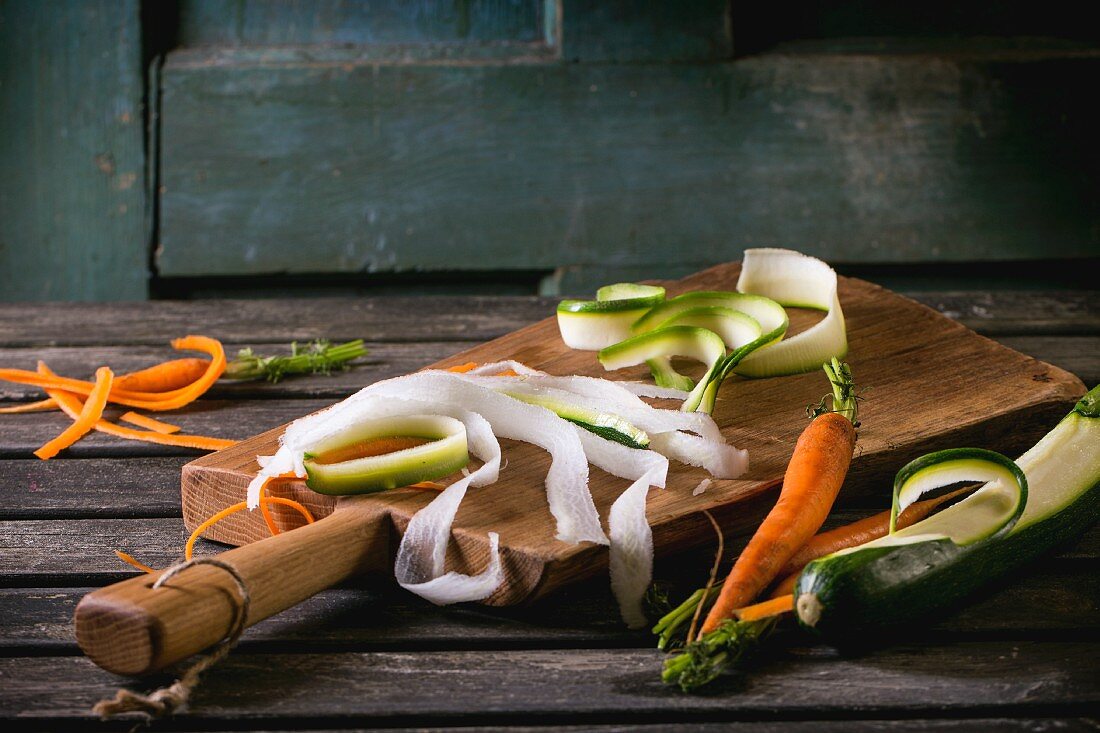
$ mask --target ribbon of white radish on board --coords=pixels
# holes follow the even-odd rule
[[[637,480],[619,496],[610,509],[608,520],[611,544],[609,550],[610,583],[624,622],[632,629],[644,627],[648,622],[643,610],[643,598],[652,578],[653,554],[652,531],[646,517],[646,500],[655,476],[647,473]]]
[[[502,461],[498,436],[525,441],[547,449],[553,459],[546,480],[548,504],[556,521],[559,540],[609,543],[612,586],[628,624],[645,623],[640,604],[652,572],[652,535],[644,514],[649,486],[665,486],[669,457],[704,467],[718,477],[734,477],[745,469],[745,453],[726,444],[710,415],[655,408],[640,399],[628,385],[589,377],[553,377],[516,362],[499,362],[462,374],[427,371],[378,383],[325,410],[292,423],[282,435],[280,448],[274,456],[262,458],[261,472],[250,488],[249,499],[257,502],[265,477],[292,472],[305,476],[303,462],[311,447],[328,445],[348,431],[397,416],[446,416],[463,423],[470,453],[484,462],[481,467],[458,480],[412,517],[399,546],[394,572],[401,586],[437,604],[482,600],[495,592],[504,578],[497,534],[490,533],[488,565],[476,576],[445,571],[446,552],[455,515],[469,487],[496,482]],[[620,426],[629,419],[652,434],[651,451],[612,440],[561,417],[556,411],[575,407],[597,411]],[[589,462],[607,472],[634,482],[613,504],[608,517],[610,539],[604,534],[587,484]],[[511,368],[519,377],[492,376]]]
[[[427,506],[418,511],[411,519],[400,542],[395,563],[395,577],[402,587],[438,605],[481,600],[494,593],[504,579],[499,550],[499,535],[490,531],[489,564],[482,573],[471,576],[452,571],[444,573],[446,553],[456,512],[469,487],[495,482],[500,468],[501,450],[489,423],[477,413],[466,412],[461,419],[466,426],[471,454],[483,461],[483,465],[448,487]]]
[[[496,388],[506,388],[512,393],[522,392],[562,403],[571,403],[594,410],[602,407],[623,417],[648,434],[650,450],[689,465],[703,467],[716,478],[735,479],[748,469],[748,453],[726,443],[710,415],[654,408],[613,382],[589,377],[533,377],[528,379],[500,378],[479,378],[487,385]],[[637,475],[625,476],[621,473],[615,474],[632,479]]]
[[[768,297],[786,307],[800,307],[826,311],[825,319],[803,332],[757,349],[742,358],[733,368],[734,373],[749,377],[767,377],[799,373],[816,369],[832,358],[844,358],[848,347],[844,316],[839,302],[837,275],[826,263],[816,258],[786,249],[761,248],[746,250],[737,286],[740,292]]]
[[[524,403],[452,373],[436,371],[426,371],[377,383],[350,397],[350,402],[372,396],[431,395],[433,399],[459,404],[483,416],[491,425],[495,436],[531,443],[551,453],[551,464],[545,482],[548,504],[557,524],[557,539],[572,543],[588,541],[600,544],[608,544],[588,486],[588,463],[582,445],[573,425],[544,408]]]

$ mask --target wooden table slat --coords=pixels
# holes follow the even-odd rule
[[[1000,642],[988,641],[925,645],[895,645],[850,658],[820,648],[794,649],[715,682],[709,694],[685,695],[661,682],[656,673],[663,655],[655,650],[584,650],[324,653],[267,655],[235,654],[207,673],[192,708],[176,719],[240,721],[258,724],[287,717],[310,720],[314,726],[387,724],[422,725],[461,722],[467,725],[496,723],[637,722],[803,719],[821,717],[919,717],[932,699],[939,714],[961,717],[986,716],[1084,715],[1100,704],[1096,681],[1100,642]],[[87,717],[92,702],[113,695],[121,680],[80,657],[0,658],[0,679],[5,680],[0,716],[58,722]]]

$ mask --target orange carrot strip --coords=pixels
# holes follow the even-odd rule
[[[56,401],[51,398],[47,398],[36,402],[26,403],[0,408],[0,414],[19,414],[53,410],[58,408]]]
[[[852,423],[840,413],[828,412],[814,418],[799,437],[786,472],[778,501],[763,521],[727,576],[718,598],[708,614],[700,633],[704,634],[715,629],[736,610],[752,602],[774,579],[787,560],[816,533],[827,516],[843,482],[852,458],[856,437]]]
[[[128,553],[116,549],[114,552],[121,560],[146,573],[151,573],[155,572],[155,569],[139,561]]]
[[[202,376],[210,362],[200,358],[189,357],[165,362],[145,369],[116,376],[111,389],[155,392],[166,391],[186,386]],[[0,408],[0,414],[20,414],[60,409],[56,401],[51,398],[38,401]],[[162,432],[176,432],[180,429],[166,431],[162,429],[150,428]],[[136,413],[127,413],[123,418]]]
[[[344,447],[336,448],[314,456],[313,461],[320,464],[332,464],[360,458],[382,455],[423,445],[430,441],[426,439],[407,436],[387,436],[357,442]]]
[[[112,389],[107,401],[114,403],[154,411],[161,411],[177,409],[195,400],[211,386],[225,370],[226,359],[222,345],[216,340],[201,336],[190,336],[172,341],[173,348],[206,351],[213,356],[203,375],[188,386],[167,392],[143,392]],[[0,369],[0,380],[37,386],[47,390],[63,390],[77,395],[88,396],[93,388],[90,382],[62,377],[51,372],[47,375],[15,369]]]
[[[741,622],[753,621],[787,612],[792,611],[794,598],[791,593],[745,607],[734,611],[734,616]]]
[[[412,484],[400,488],[406,488],[424,491],[431,491],[438,492],[443,491],[446,487],[445,485],[431,481],[425,481]]]
[[[216,513],[200,524],[189,537],[185,546],[185,560],[192,560],[194,545],[201,534],[219,521],[235,513],[247,509],[247,502],[239,502]],[[315,520],[307,508],[298,502],[280,497],[266,497],[265,501],[286,505],[298,510],[308,522],[312,524]]]
[[[291,507],[301,514],[308,524],[313,524],[316,520],[306,506],[294,500],[283,497],[272,497],[268,496],[265,501]]]
[[[144,369],[122,375],[116,379],[115,385],[118,389],[128,392],[164,393],[186,387],[202,377],[211,364],[209,360],[193,357],[187,357],[163,362]]]
[[[475,362],[467,362],[467,363],[450,367],[445,370],[447,371],[457,373],[463,373],[468,372],[474,369],[479,365]]]
[[[205,450],[218,450],[235,445],[237,441],[192,435],[166,435],[153,432],[132,429],[101,419],[96,422],[94,427],[98,431],[118,437],[171,446],[194,448]],[[46,392],[57,401],[64,412],[74,419],[78,416],[83,407],[80,398],[70,393],[51,389]],[[44,364],[40,364],[40,368],[48,369]]]
[[[70,446],[93,429],[102,415],[113,379],[113,372],[107,367],[100,367],[96,373],[95,387],[73,421],[62,433],[39,448],[33,453],[43,461],[55,456],[62,450]]]
[[[132,411],[129,411],[120,416],[119,420],[133,424],[161,434],[171,434],[180,432],[181,428],[178,426],[160,421],[145,415],[140,414]]]
[[[247,503],[243,501],[225,508],[216,513],[197,526],[189,537],[185,546],[185,551],[184,556],[186,561],[192,559],[194,546],[201,533],[223,519],[235,513],[243,510],[247,508]]]
[[[467,363],[450,367],[445,370],[447,371],[457,373],[466,373],[480,366],[475,362],[467,362]],[[519,374],[512,369],[509,368],[497,373],[495,376],[519,376]]]

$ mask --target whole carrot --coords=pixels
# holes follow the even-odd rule
[[[849,367],[835,359],[823,366],[833,386],[833,410],[825,410],[825,398],[814,412],[814,416],[797,441],[784,478],[779,498],[735,563],[701,629],[700,637],[732,618],[735,610],[749,605],[773,581],[785,564],[819,529],[829,513],[848,471],[856,440],[856,400]]]

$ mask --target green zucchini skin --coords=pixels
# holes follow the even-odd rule
[[[930,622],[955,608],[968,597],[1061,544],[1077,538],[1095,522],[1100,512],[1100,481],[1096,482],[1063,509],[1020,530],[960,547],[946,538],[907,545],[874,548],[821,558],[806,565],[794,588],[800,624],[835,642],[857,642],[859,635],[878,634],[907,625]]]

